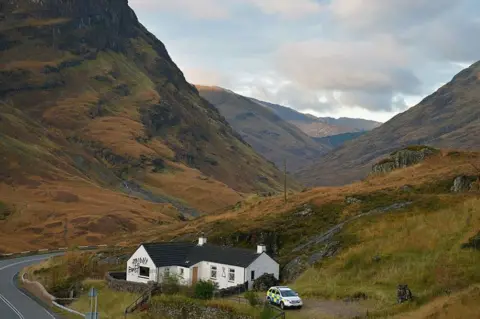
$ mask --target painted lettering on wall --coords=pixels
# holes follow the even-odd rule
[[[127,271],[128,271],[129,274],[139,274],[140,270],[140,265],[147,265],[148,263],[148,258],[144,257],[140,257],[132,260],[132,266],[129,266]]]

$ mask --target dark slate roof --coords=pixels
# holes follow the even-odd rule
[[[148,243],[142,244],[156,266],[156,267],[177,266],[189,267],[199,262],[204,261],[213,262],[246,268],[260,255],[254,250],[207,244],[201,246],[193,243],[171,242],[166,243]]]

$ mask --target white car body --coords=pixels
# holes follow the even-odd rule
[[[288,287],[282,286],[276,286],[272,287],[268,290],[266,298],[268,302],[275,304],[283,309],[286,308],[301,308],[303,305],[303,300],[299,297],[297,293]]]

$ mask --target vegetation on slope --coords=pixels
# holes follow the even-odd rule
[[[194,240],[200,231],[205,231],[211,242],[252,247],[259,242],[265,243],[269,252],[275,256],[281,265],[283,279],[293,261],[300,266],[299,278],[289,283],[301,294],[308,298],[326,298],[341,299],[367,295],[371,315],[382,317],[414,310],[440,298],[466,290],[473,284],[480,284],[479,270],[480,252],[471,246],[480,226],[478,191],[452,192],[451,188],[456,177],[479,174],[471,164],[480,160],[479,153],[441,152],[429,157],[419,164],[385,174],[372,176],[361,182],[342,187],[314,189],[290,196],[286,204],[279,198],[255,200],[238,205],[229,211],[204,217],[187,225],[168,225],[142,233],[142,239],[157,240],[173,239],[180,240]],[[414,302],[396,306],[396,286],[404,283],[409,285],[416,297]],[[330,236],[323,236],[330,230],[335,229]]]
[[[57,247],[72,244],[105,242],[115,233],[127,232],[215,211],[240,200],[245,192],[273,192],[282,188],[282,175],[275,166],[254,152],[228,124],[215,108],[199,96],[170,58],[163,44],[143,27],[125,1],[87,0],[48,1],[10,0],[2,3],[0,25],[0,150],[0,198],[10,207],[16,207],[18,212],[0,223],[0,249],[11,250]],[[14,231],[17,237],[14,243],[9,239]],[[70,229],[64,239],[65,227]]]

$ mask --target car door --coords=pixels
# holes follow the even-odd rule
[[[275,297],[274,300],[277,305],[280,305],[281,301],[281,297],[280,293],[278,289],[275,289],[274,294]]]

